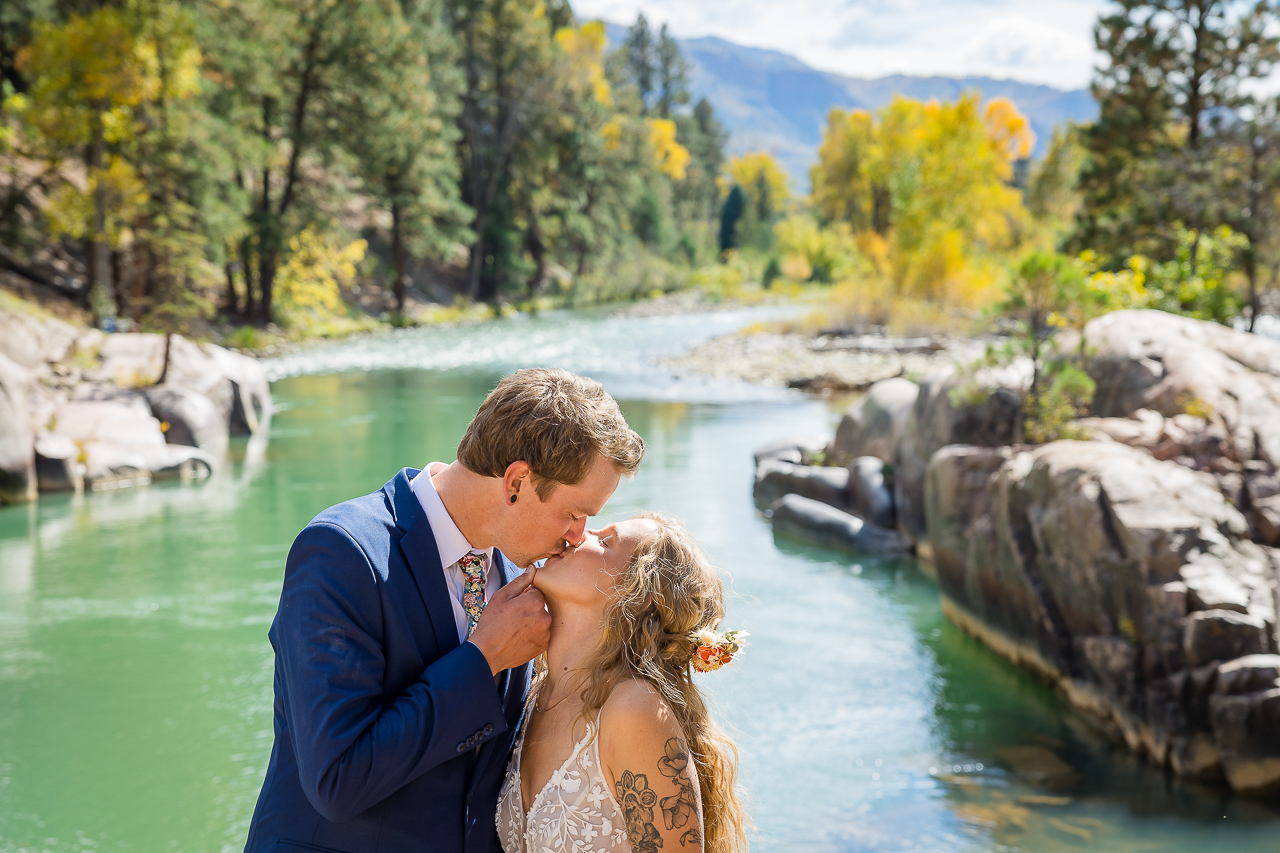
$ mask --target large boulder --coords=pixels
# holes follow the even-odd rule
[[[892,463],[896,445],[919,394],[919,385],[904,378],[896,377],[876,382],[864,395],[845,410],[829,448],[827,462],[832,465],[851,465],[858,457],[871,456]]]
[[[220,456],[227,448],[229,436],[229,424],[213,402],[203,395],[185,388],[165,385],[149,388],[144,392],[152,414],[161,424],[166,439],[169,444],[197,447],[215,457]]]
[[[33,436],[27,398],[30,378],[28,371],[5,356],[0,354],[0,503],[14,503],[32,500],[36,494],[37,480],[34,463]]]
[[[753,455],[756,467],[766,460],[776,460],[801,465],[813,464],[814,460],[826,450],[827,441],[825,437],[820,435],[807,435],[805,436],[796,436],[772,442],[757,448]]]
[[[140,392],[119,391],[112,399],[83,399],[70,402],[58,409],[53,433],[74,441],[81,451],[85,464],[84,479],[86,487],[97,490],[137,486],[164,479],[199,480],[211,475],[216,464],[211,456],[198,448],[167,443],[161,422],[153,416],[145,395]]]
[[[853,460],[848,467],[848,484],[847,495],[849,511],[879,527],[891,529],[895,528],[895,517],[891,484],[891,468],[883,459],[873,456],[864,456]]]
[[[896,531],[875,526],[855,516],[822,502],[794,494],[786,494],[774,503],[769,511],[774,530],[794,538],[829,548],[867,556],[895,556],[905,553],[905,544]]]
[[[1242,789],[1255,789],[1271,778],[1257,767],[1237,772],[1224,756],[1230,733],[1216,728],[1210,708],[1216,674],[1224,661],[1276,652],[1276,554],[1245,539],[1246,518],[1225,500],[1212,476],[1116,442],[1060,441],[1030,450],[998,452],[956,447],[939,454],[929,468],[929,535],[934,540],[939,582],[948,615],[1005,655],[1053,680],[1076,705],[1094,716],[1134,748],[1194,779],[1224,779]],[[1260,679],[1233,675],[1247,684]]]
[[[931,372],[920,384],[918,397],[908,417],[894,454],[894,496],[899,531],[913,544],[923,539],[926,531],[924,491],[929,461],[938,450],[948,445],[963,444],[987,447],[1000,447],[1017,443],[1022,437],[1022,398],[1031,378],[1031,363],[1024,358],[1007,367],[982,369],[972,372],[960,372],[948,365]]]
[[[1012,449],[954,445],[943,448],[934,454],[928,466],[924,496],[928,536],[926,549],[923,542],[917,544],[936,572],[947,577],[948,584],[964,584],[968,565],[973,558],[969,550],[974,542],[987,540],[971,536],[971,527],[976,524],[982,526],[984,536],[989,537],[993,490],[990,482],[993,475],[1012,455]]]
[[[84,487],[84,466],[80,461],[81,451],[76,442],[67,436],[47,433],[38,436],[35,443],[35,462],[39,491],[43,493],[68,491],[78,493],[82,492]]]
[[[1087,369],[1097,386],[1091,409],[1099,417],[1124,417],[1146,407],[1171,418],[1184,413],[1221,422],[1231,442],[1230,454],[1239,461],[1260,460],[1274,470],[1280,463],[1280,342],[1213,323],[1157,311],[1134,310],[1117,312],[1094,319],[1085,327],[1085,350],[1089,355]]]
[[[796,494],[837,507],[846,507],[848,502],[849,472],[846,468],[801,465],[775,459],[766,459],[757,467],[753,495],[757,505],[768,507],[785,494]]]
[[[29,370],[35,370],[48,363],[62,360],[82,332],[75,327],[54,317],[45,315],[37,309],[26,310],[25,307],[0,311],[0,353],[11,361]]]
[[[142,388],[154,385],[163,377],[165,385],[188,389],[209,398],[230,424],[234,403],[231,379],[224,374],[218,362],[200,346],[179,335],[172,335],[169,344],[169,361],[167,371],[165,365],[166,335],[125,333],[106,336],[101,346],[98,364],[86,373],[85,379],[120,388]]]
[[[165,367],[166,336],[155,334],[116,334],[108,336],[102,343],[98,364],[85,375],[88,380],[123,388],[141,388],[154,385],[163,377],[163,387],[191,391],[209,399],[221,415],[232,435],[257,434],[264,431],[269,423],[272,407],[267,373],[256,360],[211,344],[197,344],[179,335],[171,335],[168,340],[168,368]]]
[[[1280,546],[1280,471],[1259,471],[1246,474],[1242,479],[1246,508],[1252,527],[1251,539],[1273,546]]]
[[[231,405],[229,416],[230,433],[234,435],[254,435],[265,432],[269,425],[272,412],[272,401],[267,373],[260,363],[253,358],[210,344],[204,344],[203,351],[231,385]]]

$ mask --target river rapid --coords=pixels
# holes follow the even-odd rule
[[[296,531],[325,506],[380,488],[400,468],[449,459],[476,406],[501,375],[523,365],[559,365],[602,380],[649,446],[641,474],[621,486],[598,522],[653,508],[683,518],[728,578],[733,592],[726,625],[752,633],[749,651],[727,670],[701,678],[738,745],[760,851],[1274,851],[1280,847],[1280,808],[1181,782],[1115,749],[1043,685],[1006,663],[942,619],[936,588],[911,560],[854,559],[776,537],[751,502],[752,449],[777,437],[831,431],[837,413],[826,403],[780,389],[676,376],[655,361],[760,318],[759,312],[732,312],[630,319],[578,313],[514,319],[469,328],[416,330],[322,346],[269,362],[278,406],[268,444],[233,447],[233,462],[206,484],[43,498],[38,504],[0,509],[0,851],[240,851],[271,746],[271,651],[265,636],[277,604],[285,556]]]

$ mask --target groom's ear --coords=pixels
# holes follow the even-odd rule
[[[503,477],[504,500],[508,503],[516,503],[520,499],[535,494],[532,485],[532,470],[528,463],[519,459],[508,466]]]

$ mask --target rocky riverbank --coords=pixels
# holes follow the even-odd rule
[[[880,382],[847,410],[834,437],[789,441],[760,451],[755,495],[780,531],[859,553],[889,554],[912,548],[937,577],[947,618],[1010,660],[1052,682],[1070,702],[1129,747],[1182,776],[1259,795],[1280,795],[1280,647],[1277,642],[1277,580],[1280,568],[1280,342],[1204,322],[1153,311],[1124,311],[1096,319],[1085,328],[1088,372],[1097,384],[1091,415],[1077,425],[1090,439],[1021,446],[1021,399],[1030,375],[1026,364],[969,377],[962,396],[954,365],[937,364],[915,384],[900,378]]]
[[[141,486],[163,479],[198,480],[210,476],[224,461],[231,435],[265,435],[272,407],[266,373],[254,359],[211,344],[198,344],[177,335],[110,333],[79,327],[46,314],[33,306],[15,305],[0,313],[0,504],[32,501],[39,493],[110,489]]]
[[[972,341],[896,338],[877,335],[810,335],[754,329],[739,333],[717,337],[696,347],[688,353],[663,362],[678,374],[699,374],[799,388],[812,391],[863,391],[878,380],[901,376],[922,376],[936,366],[970,360],[980,354],[983,345]]]

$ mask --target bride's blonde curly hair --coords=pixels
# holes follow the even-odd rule
[[[697,772],[702,802],[706,853],[746,853],[748,818],[737,791],[737,751],[731,739],[711,719],[705,701],[693,681],[692,659],[697,647],[690,635],[702,629],[716,629],[725,613],[724,590],[719,575],[683,524],[659,513],[645,513],[636,517],[654,520],[658,529],[641,540],[619,577],[605,609],[600,642],[585,664],[586,685],[581,694],[583,718],[593,721],[619,680],[636,677],[653,686],[670,706],[686,738]]]

